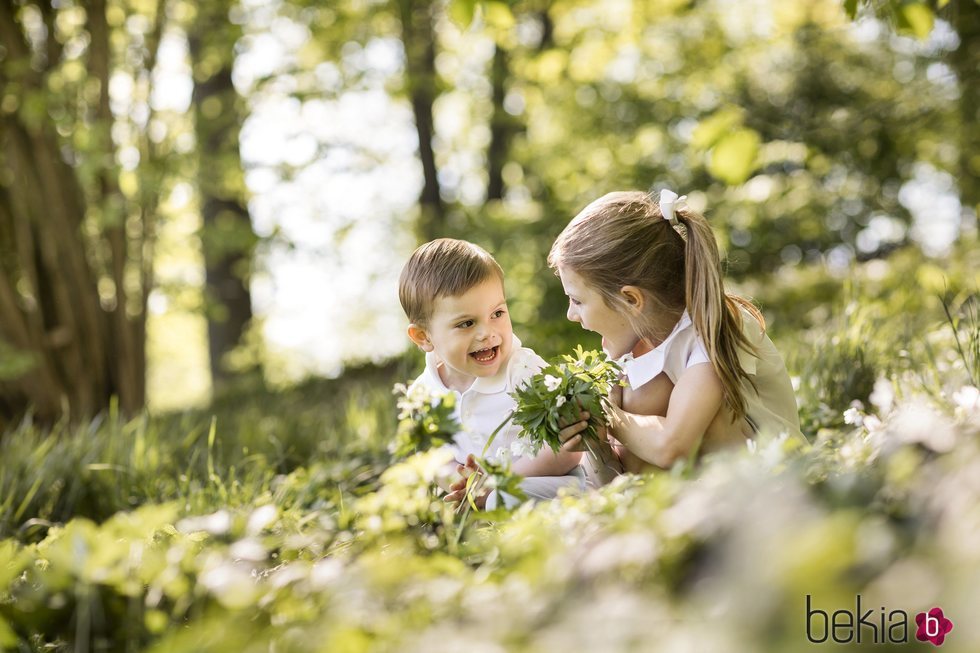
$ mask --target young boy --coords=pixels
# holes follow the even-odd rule
[[[414,381],[439,394],[451,391],[456,394],[456,415],[464,430],[455,437],[453,449],[457,472],[463,477],[475,469],[469,456],[481,456],[486,443],[494,431],[516,406],[509,393],[545,365],[545,360],[524,346],[513,333],[503,287],[503,272],[491,255],[473,243],[452,239],[438,239],[418,247],[403,269],[399,284],[399,299],[410,322],[408,336],[425,353],[425,371]],[[578,466],[582,454],[575,452],[555,454],[545,446],[535,458],[514,457],[511,470],[525,478],[521,486],[529,498],[553,498],[561,486],[580,487],[584,482],[584,474]],[[492,455],[502,448],[509,449],[521,429],[511,422],[496,435],[488,454]],[[462,496],[460,479],[444,488],[451,491],[447,499],[458,500]],[[500,500],[495,492],[477,501],[485,500],[488,508],[494,508]]]

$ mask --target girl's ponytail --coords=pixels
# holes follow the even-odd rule
[[[719,252],[712,229],[705,218],[691,211],[682,210],[677,212],[677,217],[686,230],[685,261],[685,304],[692,321],[706,348],[710,361],[723,384],[725,400],[736,421],[746,416],[745,402],[742,392],[741,380],[745,379],[755,388],[754,380],[742,369],[738,355],[740,347],[757,356],[757,349],[743,333],[741,308],[745,308],[764,328],[764,317],[747,299],[725,293]]]
[[[758,350],[743,333],[741,308],[746,309],[764,329],[764,320],[756,308],[747,300],[725,293],[719,253],[712,230],[704,218],[691,210],[673,208],[682,199],[665,190],[658,202],[648,193],[633,191],[610,193],[592,202],[565,228],[556,240],[549,255],[549,264],[554,268],[565,266],[575,271],[600,292],[608,306],[629,316],[629,307],[624,304],[621,292],[623,285],[635,285],[647,293],[650,309],[637,319],[627,318],[636,333],[657,343],[668,336],[675,323],[665,324],[665,317],[679,318],[685,308],[705,346],[710,360],[723,385],[725,400],[737,419],[745,416],[742,379],[756,386],[739,362],[740,348],[756,356]]]

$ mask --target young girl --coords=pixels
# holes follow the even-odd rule
[[[683,198],[665,189],[658,203],[644,192],[614,192],[597,199],[576,216],[554,242],[548,262],[556,271],[569,298],[568,318],[601,335],[603,349],[623,367],[628,385],[612,399],[616,406],[609,416],[610,443],[627,471],[641,471],[650,467],[669,468],[677,461],[758,436],[782,434],[802,439],[794,392],[782,358],[766,334],[763,316],[749,301],[725,292],[719,254],[712,231],[705,218],[684,206]],[[574,450],[586,425],[587,412],[582,421],[564,428],[567,449]]]

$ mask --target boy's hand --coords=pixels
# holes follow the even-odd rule
[[[588,411],[581,411],[579,415],[580,421],[569,424],[563,419],[559,421],[560,432],[559,436],[562,442],[561,451],[566,452],[586,451],[580,434],[588,427],[588,421],[591,416]],[[611,404],[616,408],[621,409],[623,400],[623,386],[616,384],[610,390],[608,398]],[[599,427],[598,433],[600,441],[608,441],[612,444],[617,442],[606,427]]]
[[[465,465],[458,465],[456,470],[460,478],[451,484],[449,493],[444,497],[444,501],[451,503],[460,504],[466,500],[466,489],[469,482],[469,477],[475,474],[482,476],[483,472],[477,463],[473,455],[471,453],[467,458]],[[491,490],[481,488],[473,498],[478,508],[482,510],[485,506],[486,500]],[[473,483],[479,483],[479,478],[475,478]]]
[[[559,437],[563,443],[561,449],[562,452],[578,452],[586,450],[582,442],[581,434],[587,427],[590,413],[586,411],[582,411],[579,415],[580,421],[568,424],[563,420],[559,420],[559,426],[562,427],[559,433]]]
[[[597,487],[604,485],[623,472],[619,442],[610,436],[609,431],[605,425],[596,430],[599,440],[587,457],[586,472],[592,484]],[[561,429],[559,436],[563,443],[560,451],[566,452],[585,451],[589,450],[583,443],[581,433],[586,429],[590,415],[587,411],[582,411],[579,416],[581,420]]]

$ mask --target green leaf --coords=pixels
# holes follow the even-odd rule
[[[486,22],[490,26],[503,30],[509,30],[514,26],[515,20],[511,10],[504,2],[488,2],[484,5]]]
[[[910,30],[917,38],[922,39],[926,38],[932,30],[934,23],[934,17],[933,13],[929,7],[923,3],[913,3],[909,4],[903,4],[899,9],[899,26]]]
[[[12,649],[18,644],[18,638],[16,634],[7,622],[0,616],[0,646]]]
[[[754,168],[761,140],[759,134],[752,129],[742,128],[723,137],[711,151],[708,169],[713,176],[731,185],[741,184],[748,178]]]
[[[476,12],[477,0],[452,0],[449,7],[449,13],[451,20],[459,26],[464,29],[468,28],[472,23]]]
[[[857,0],[844,0],[844,9],[848,16],[851,20],[855,19],[857,12],[857,8],[858,4]]]
[[[725,107],[704,120],[695,128],[692,138],[692,146],[698,149],[707,149],[716,143],[722,136],[735,127],[741,125],[743,118],[742,110],[736,107]]]

